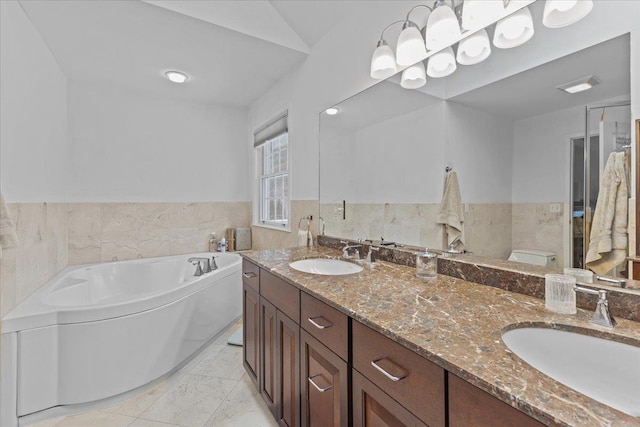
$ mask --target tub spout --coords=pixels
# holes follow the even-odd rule
[[[210,273],[212,270],[209,258],[199,257],[194,257],[186,260],[194,265],[198,264],[197,265],[196,271],[194,275],[195,276],[199,276],[206,273]],[[202,266],[204,265],[204,271],[202,267]]]

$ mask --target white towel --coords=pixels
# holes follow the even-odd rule
[[[305,230],[299,229],[297,233],[297,246],[301,247],[303,246],[307,246],[307,230]]]
[[[307,230],[307,246],[311,247],[312,246],[314,245],[314,241],[313,236],[310,230]]]
[[[9,213],[4,199],[0,193],[0,256],[1,256],[3,248],[7,248],[14,247],[18,245],[18,237],[17,237],[15,225]]]
[[[464,223],[463,206],[461,201],[458,181],[456,172],[452,171],[447,175],[443,197],[437,219],[437,224],[443,224],[447,239],[447,245],[450,246],[453,244],[455,249],[463,250],[464,244]]]
[[[586,265],[597,274],[604,275],[625,261],[627,255],[628,241],[628,186],[625,168],[625,153],[611,153],[608,159],[600,179],[600,188],[592,223],[588,250],[586,257]]]

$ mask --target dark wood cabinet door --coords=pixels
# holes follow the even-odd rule
[[[445,379],[446,371],[432,362],[426,359],[357,321],[352,321],[353,368],[370,380],[392,398],[431,427],[446,427],[446,396]]]
[[[276,395],[277,415],[277,419],[280,425],[284,427],[296,427],[300,426],[300,388],[299,383],[300,373],[299,350],[299,342],[300,332],[299,325],[281,312],[277,310],[277,372],[276,376],[277,380]]]
[[[353,427],[429,427],[421,421],[371,382],[365,378],[358,372],[353,369]]]
[[[274,416],[277,417],[277,347],[277,311],[275,307],[266,300],[261,299],[259,313],[261,324],[260,336],[262,343],[262,359],[260,364],[262,372],[260,386],[259,390],[268,407]]]
[[[256,386],[259,387],[260,373],[260,339],[259,304],[259,294],[246,285],[243,285],[243,364],[249,376]]]
[[[514,426],[523,427],[542,427],[543,424],[469,383],[448,372],[449,386],[448,396],[449,400],[449,427],[510,427]]]
[[[300,336],[301,375],[300,380],[302,393],[301,416],[302,427],[335,427],[348,426],[348,401],[349,397],[348,384],[348,372],[347,363],[305,331],[301,329]]]

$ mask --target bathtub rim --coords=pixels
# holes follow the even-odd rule
[[[197,277],[176,289],[150,295],[136,300],[125,302],[67,307],[63,306],[52,306],[41,301],[41,297],[47,293],[53,285],[66,275],[76,270],[96,265],[106,265],[118,263],[133,263],[156,262],[163,259],[211,256],[222,253],[201,252],[131,260],[111,261],[104,263],[92,263],[68,266],[55,275],[0,320],[0,327],[2,335],[25,330],[55,325],[73,324],[107,320],[139,313],[160,307],[199,291],[217,280],[224,278],[241,271],[242,259],[238,253],[225,253],[225,257],[230,256],[236,258],[231,264],[209,273]]]

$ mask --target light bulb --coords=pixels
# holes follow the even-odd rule
[[[499,21],[496,25],[493,41],[494,46],[504,49],[518,46],[529,40],[534,34],[533,20],[529,8],[525,7]]]
[[[424,59],[426,55],[426,50],[424,40],[419,30],[415,24],[409,21],[404,24],[403,29],[398,38],[396,52],[396,61],[399,66],[408,66]]]
[[[421,87],[426,84],[426,78],[424,65],[422,61],[419,62],[404,70],[401,77],[401,87],[408,89],[416,89]]]
[[[455,58],[452,47],[448,47],[442,51],[437,53],[429,58],[427,69],[427,75],[434,78],[438,78],[445,77],[453,73],[457,67]]]
[[[187,79],[188,81],[188,76],[184,73],[177,71],[168,71],[164,73],[166,77],[167,78],[171,81],[175,83],[184,83]]]
[[[553,28],[560,28],[574,23],[580,20],[590,13],[593,7],[593,0],[547,0],[545,4],[543,15],[543,23],[546,27]]]
[[[503,0],[465,0],[462,7],[462,27],[467,30],[473,30],[485,27],[489,23],[493,22],[503,14],[504,10]]]
[[[325,110],[326,114],[331,115],[337,115],[340,111],[340,109],[336,107],[331,107]]]
[[[395,56],[392,49],[388,46],[384,40],[381,40],[373,54],[371,62],[371,69],[370,74],[373,79],[385,79],[396,73],[397,71]]]
[[[461,36],[460,28],[454,11],[448,5],[442,5],[434,9],[429,16],[426,29],[425,40],[425,45],[428,50],[434,50],[451,44],[458,40]]]
[[[487,31],[484,29],[477,32],[460,42],[458,46],[457,57],[456,55],[457,62],[463,65],[472,65],[484,61],[491,53],[491,49]]]

